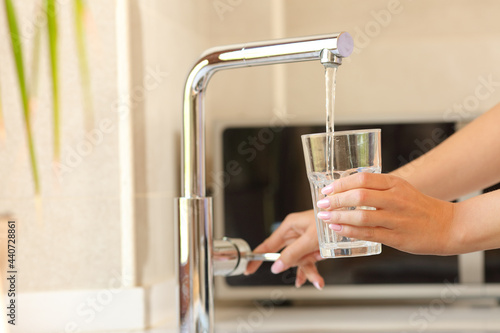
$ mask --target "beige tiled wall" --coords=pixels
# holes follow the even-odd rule
[[[228,11],[224,20],[211,19],[211,42],[241,42],[258,39],[274,38],[272,25],[276,22],[278,13],[272,13],[272,5],[281,2],[284,13],[284,37],[310,35],[347,30],[354,37],[357,50],[340,68],[337,83],[337,121],[372,121],[397,119],[426,118],[443,119],[446,112],[456,104],[463,104],[481,84],[480,77],[500,83],[500,68],[496,63],[500,53],[498,41],[499,22],[496,14],[500,8],[498,2],[486,0],[472,2],[447,0],[443,1],[379,0],[333,1],[325,0],[303,1],[299,0],[265,2],[244,1],[232,11]],[[272,71],[268,67],[218,75],[214,78],[209,95],[210,106],[214,111],[214,118],[260,119],[264,122],[273,109],[271,94],[278,89],[270,78]],[[323,69],[316,63],[286,64],[285,77],[286,110],[291,114],[301,117],[315,117],[319,120],[323,119],[324,90]],[[476,105],[469,100],[474,107],[467,115],[473,117],[488,109],[500,99],[500,89],[495,85],[494,91]]]
[[[352,34],[358,51],[340,68],[338,77],[337,114],[339,120],[351,118],[376,120],[380,119],[426,117],[443,118],[446,111],[456,103],[462,104],[467,97],[474,96],[476,87],[481,84],[478,78],[491,76],[495,82],[500,82],[500,66],[496,63],[500,55],[499,37],[500,23],[496,14],[500,9],[500,3],[488,0],[474,1],[439,1],[379,0],[335,1],[319,0],[306,2],[292,0],[287,2],[286,29],[288,35],[314,34],[319,32],[345,30]],[[289,103],[292,113],[316,112],[323,113],[323,83],[316,73],[314,64],[298,65],[296,70],[290,69],[288,73],[290,79],[287,89],[290,96],[299,96]],[[500,90],[497,85],[494,90],[487,98],[481,99],[470,115],[475,116],[500,101]]]
[[[144,98],[136,103],[133,118],[136,219],[137,265],[139,284],[150,284],[174,275],[174,198],[180,196],[180,138],[183,86],[188,73],[195,60],[208,45],[207,32],[206,4],[201,1],[143,1],[135,0],[131,2],[132,82],[132,87],[142,85],[143,77],[152,69],[161,71],[162,77],[158,85],[146,90]]]

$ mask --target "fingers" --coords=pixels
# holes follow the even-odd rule
[[[297,271],[295,286],[298,288],[301,287],[308,279],[318,290],[322,290],[324,286],[324,280],[318,271],[316,266],[316,262],[323,259],[320,255],[319,250],[318,250],[301,258],[298,264]]]
[[[391,245],[391,241],[393,234],[390,230],[385,228],[379,227],[360,227],[348,225],[341,225],[340,230],[336,230],[337,234],[342,236],[359,239],[361,240],[375,242],[384,242],[384,244]]]
[[[277,274],[293,266],[297,266],[305,254],[309,254],[313,252],[317,252],[318,248],[318,241],[316,231],[314,225],[312,227],[308,228],[306,232],[289,245],[282,251],[279,259],[272,265],[271,269],[272,273]]]
[[[311,210],[298,213],[289,214],[275,232],[252,251],[256,253],[277,252],[286,246],[292,241],[300,236],[310,225],[314,226],[314,212]],[[244,274],[247,275],[254,273],[262,263],[259,261],[253,261],[248,265]]]
[[[261,265],[262,263],[262,261],[250,261],[247,266],[246,271],[245,269],[244,275],[250,275],[256,272]],[[255,253],[265,253],[266,251],[264,250],[262,250],[268,246],[265,243],[267,240],[266,241],[258,246],[252,251]]]
[[[364,206],[380,208],[386,206],[388,202],[393,201],[393,196],[388,191],[380,191],[368,189],[353,189],[348,191],[328,196],[318,201],[317,206],[324,210],[332,210],[347,207],[355,207]]]
[[[307,280],[306,274],[304,272],[301,267],[298,267],[296,276],[295,285],[296,288],[300,288]]]
[[[319,273],[314,263],[307,263],[309,264],[299,266],[297,270],[297,276],[295,286],[298,288],[303,285],[306,281],[306,279],[310,281],[314,286],[317,290],[322,290],[324,286],[324,280]]]
[[[375,210],[357,209],[355,210],[346,210],[324,211],[318,213],[318,218],[327,223],[339,225],[349,225],[361,227],[382,227],[392,229],[395,222],[391,213],[383,210]]]
[[[262,263],[262,261],[251,261],[247,266],[246,271],[245,269],[244,275],[250,275],[256,272]]]
[[[262,243],[253,250],[253,252],[258,253],[278,252],[280,250],[286,245],[287,237],[286,239],[285,234],[291,227],[291,223],[287,223],[283,222],[278,228],[275,232]],[[261,261],[251,261],[248,265],[244,273],[245,275],[249,275],[254,273],[259,268],[262,263]]]
[[[331,184],[326,186],[322,189],[322,193],[326,195],[334,193],[339,193],[354,189],[361,188],[377,190],[387,190],[393,187],[395,182],[402,180],[398,177],[392,175],[386,174],[379,174],[371,173],[362,172],[343,178],[338,179]]]

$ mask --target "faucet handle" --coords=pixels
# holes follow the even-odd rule
[[[229,238],[225,237],[221,240],[214,240],[213,257],[213,263],[214,275],[223,276],[231,276],[243,274],[246,269],[249,262],[252,261],[276,261],[280,255],[279,253],[253,253],[249,245],[245,240],[237,238]]]
[[[249,261],[264,261],[273,262],[279,259],[280,255],[280,253],[252,253],[254,252],[247,254],[246,259]]]

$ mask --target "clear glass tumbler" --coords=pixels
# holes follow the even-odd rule
[[[311,188],[312,198],[316,220],[317,231],[321,256],[325,258],[350,257],[373,255],[381,253],[381,244],[337,235],[324,221],[317,218],[317,214],[322,210],[315,204],[325,196],[321,193],[321,189],[338,179],[360,172],[381,173],[381,162],[380,129],[368,129],[366,130],[340,131],[339,132],[302,135],[302,140],[307,173]],[[347,210],[362,209],[376,209],[371,207],[350,207],[342,208]]]

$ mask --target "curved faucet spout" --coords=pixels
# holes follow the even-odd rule
[[[200,58],[191,71],[186,82],[184,94],[183,127],[182,197],[204,197],[206,189],[205,179],[204,126],[204,116],[203,107],[204,91],[210,78],[216,71],[225,69],[265,65],[316,60],[320,60],[325,66],[329,63],[340,64],[341,58],[349,56],[353,50],[353,39],[347,32],[316,36],[269,41],[218,47],[207,50]]]

